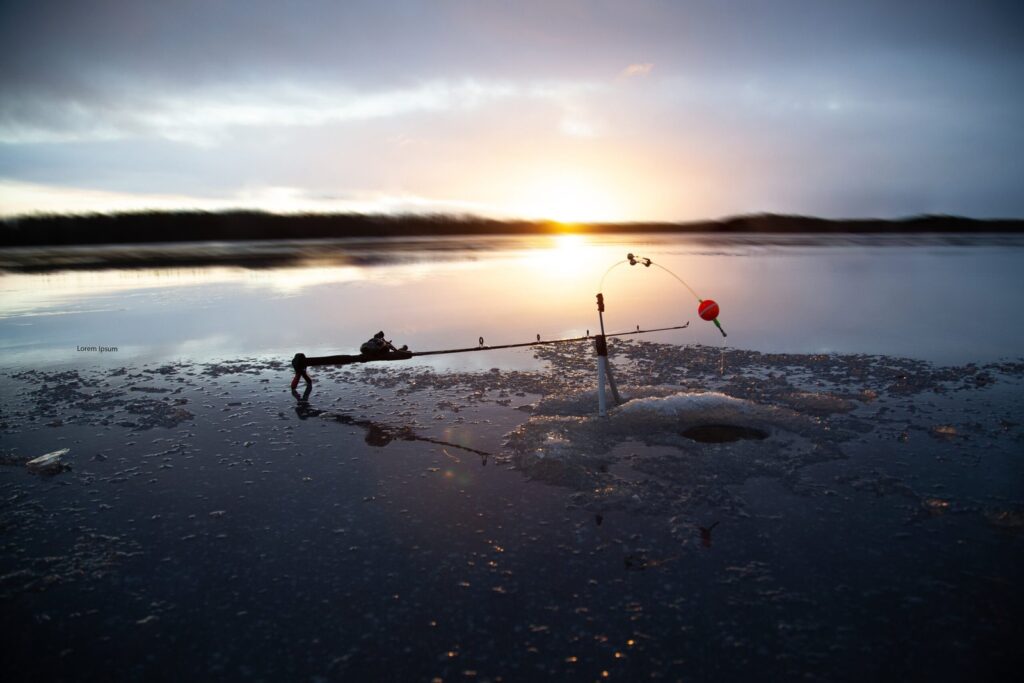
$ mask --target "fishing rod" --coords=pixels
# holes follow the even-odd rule
[[[417,352],[409,352],[412,357],[456,353],[527,347],[544,345],[568,343],[593,339],[588,330],[588,335],[578,337],[549,340],[540,340],[538,335],[537,341],[489,346],[483,345],[475,347]],[[603,335],[607,337],[616,337],[684,329],[688,328],[689,322],[682,325],[642,330],[638,325],[636,330]]]
[[[300,379],[304,379],[310,385],[312,381],[305,372],[306,368],[329,365],[343,365],[382,361],[393,361],[406,360],[416,357],[488,351],[513,348],[533,347],[571,343],[595,339],[587,330],[586,336],[548,340],[537,339],[533,341],[498,345],[485,345],[483,337],[479,337],[479,346],[421,351],[409,351],[404,349],[395,349],[387,343],[391,348],[380,353],[362,353],[354,355],[337,355],[317,357],[309,357],[297,352],[292,361],[295,376],[291,385],[293,390],[297,387]],[[639,324],[635,330],[614,333],[600,336],[609,337],[619,337],[685,329],[689,327],[689,321],[682,325],[648,329],[640,329]]]
[[[596,296],[599,316],[600,334],[591,338],[589,329],[585,336],[551,340],[542,340],[539,333],[534,341],[487,346],[482,335],[477,342],[479,346],[411,352],[404,346],[398,349],[379,332],[360,349],[361,354],[308,357],[298,352],[291,361],[295,375],[290,387],[294,390],[302,378],[311,387],[312,381],[305,370],[310,367],[329,365],[344,365],[370,362],[407,360],[416,357],[531,347],[570,343],[593,339],[598,360],[598,391],[600,416],[606,415],[605,383],[609,385],[616,403],[621,402],[608,360],[607,337],[618,337],[684,329],[689,328],[689,322],[681,325],[641,330],[638,324],[636,330],[606,334],[603,316],[605,309],[603,290],[605,280],[612,270],[623,264],[650,266],[654,265],[669,274],[690,292],[698,300],[698,314],[702,319],[713,323],[724,337],[728,336],[718,319],[720,308],[714,300],[701,298],[692,287],[672,271],[648,258],[628,253],[626,259],[613,264],[603,275],[599,284],[599,292]]]

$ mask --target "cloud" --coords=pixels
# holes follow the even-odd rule
[[[599,136],[599,131],[596,125],[588,121],[579,118],[565,117],[560,124],[560,129],[565,135],[578,138],[592,138]]]
[[[164,94],[154,93],[147,97],[88,101],[38,100],[34,102],[0,107],[0,143],[15,144],[58,142],[104,141],[151,136],[203,145],[213,144],[226,129],[238,127],[275,126],[313,126],[399,116],[413,113],[472,108],[517,94],[517,87],[506,83],[467,80],[455,83],[443,81],[428,82],[412,88],[364,92],[335,88],[280,86],[262,86],[258,89],[233,89],[226,92],[205,90]],[[50,113],[46,117],[36,115],[39,109]]]
[[[623,69],[620,75],[625,78],[642,77],[648,76],[652,71],[654,67],[654,63],[634,63]]]
[[[827,212],[853,186],[865,211],[900,203],[900,214],[928,209],[918,185],[950,201],[950,211],[1020,213],[1024,195],[1019,167],[1024,97],[1016,86],[1024,77],[1024,4],[992,2],[982,12],[969,0],[837,3],[778,1],[583,3],[573,0],[523,0],[519,3],[303,0],[303,12],[277,0],[156,2],[132,0],[80,0],[55,3],[6,3],[0,17],[0,180],[80,189],[85,195],[8,189],[0,201],[25,207],[102,206],[140,196],[146,205],[202,205],[206,200],[269,206],[306,205],[324,193],[374,203],[385,207],[454,200],[498,206],[516,183],[527,183],[545,164],[621,171],[633,194],[646,197],[631,217],[685,218],[772,207]],[[870,203],[881,177],[888,186],[882,202]]]
[[[157,138],[209,148],[239,129],[317,127],[415,115],[476,110],[496,102],[514,100],[555,103],[563,106],[601,86],[587,82],[477,80],[469,78],[455,81],[439,79],[404,88],[361,90],[326,84],[263,84],[259,86],[144,93],[126,97],[84,99],[38,98],[0,103],[0,144],[15,145],[23,144],[97,142],[131,139]]]

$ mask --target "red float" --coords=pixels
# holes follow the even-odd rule
[[[718,316],[720,312],[719,306],[714,300],[702,300],[698,307],[699,316],[706,321],[714,321]]]

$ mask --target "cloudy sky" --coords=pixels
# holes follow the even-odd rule
[[[898,0],[721,0],[660,2],[292,0],[97,0],[0,2],[0,213],[166,208],[252,207],[272,210],[449,211],[576,220],[685,220],[764,211],[841,216],[893,216],[942,211],[982,217],[1024,215],[1024,2]]]

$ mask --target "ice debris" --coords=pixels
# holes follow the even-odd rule
[[[63,462],[61,458],[71,450],[68,447],[50,452],[26,462],[26,466],[30,472],[38,474],[54,474],[70,468],[67,464]]]
[[[633,398],[603,418],[594,414],[594,391],[542,400],[529,420],[510,434],[505,444],[513,452],[515,465],[532,477],[576,489],[575,503],[596,510],[623,508],[639,512],[679,514],[714,501],[724,504],[729,495],[727,487],[757,475],[787,477],[806,464],[841,457],[838,445],[846,436],[839,430],[827,428],[817,416],[806,415],[784,406],[767,405],[717,392],[674,391],[665,387],[629,387],[624,391]]]

